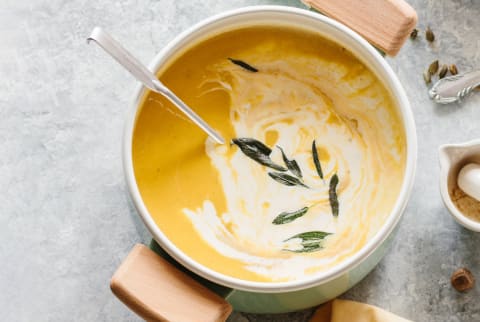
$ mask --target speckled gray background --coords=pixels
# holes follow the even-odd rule
[[[96,24],[108,29],[143,61],[147,62],[176,34],[204,18],[231,8],[259,4],[282,4],[303,7],[299,1],[251,0],[201,0],[182,1],[148,0],[97,1],[36,0],[0,0],[0,321],[135,321],[140,320],[111,294],[108,285],[110,276],[135,242],[147,242],[151,238],[137,216],[128,197],[121,166],[121,145],[123,122],[135,82],[128,74],[96,47],[86,45],[85,38]],[[419,152],[417,177],[412,197],[390,252],[372,273],[342,297],[374,304],[416,321],[480,321],[480,286],[466,294],[456,293],[449,284],[449,276],[458,267],[467,266],[480,278],[480,235],[465,230],[452,221],[439,196],[437,148],[442,143],[459,142],[480,137],[480,92],[461,105],[437,106],[428,100],[421,71],[435,58],[456,64],[461,72],[480,67],[480,0],[413,0],[409,2],[418,10],[420,28],[430,25],[437,35],[437,41],[431,46],[422,39],[407,43],[398,56],[388,60],[402,82],[411,101],[418,128]],[[289,315],[260,316],[234,314],[231,321],[306,321],[311,310]]]

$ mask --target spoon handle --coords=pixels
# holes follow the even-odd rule
[[[106,32],[99,27],[95,27],[90,35],[87,39],[87,42],[94,41],[120,64],[124,67],[139,81],[152,90],[157,91],[153,82],[157,77],[150,71]]]
[[[429,93],[430,98],[436,102],[442,104],[446,104],[455,102],[460,100],[469,94],[475,88],[480,85],[480,70],[470,72],[456,75],[443,78],[436,82],[430,90]]]
[[[163,95],[173,103],[191,120],[219,144],[224,144],[225,142],[221,135],[214,130],[179,98],[156,78],[157,77],[106,32],[99,27],[95,27],[91,34],[87,39],[87,42],[94,41],[120,64],[124,67],[140,82],[150,89]]]

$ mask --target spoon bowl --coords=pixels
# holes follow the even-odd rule
[[[474,90],[480,86],[480,70],[476,70],[462,74],[455,75],[443,78],[437,81],[432,87],[429,92],[429,95],[431,99],[440,104],[447,104],[456,102],[460,101],[468,95]]]

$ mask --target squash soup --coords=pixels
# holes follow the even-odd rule
[[[400,117],[389,93],[372,71],[345,49],[336,44],[313,33],[286,27],[259,26],[235,30],[204,40],[179,54],[160,71],[159,78],[229,142],[224,145],[216,144],[161,95],[148,91],[143,98],[137,117],[132,143],[134,172],[143,201],[157,225],[177,247],[197,262],[223,274],[250,281],[285,281],[305,278],[317,272],[329,269],[355,254],[378,232],[393,209],[403,181],[406,159],[406,140]]]

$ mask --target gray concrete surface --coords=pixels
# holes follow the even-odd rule
[[[135,242],[147,242],[151,238],[137,216],[129,199],[122,173],[121,144],[123,121],[135,81],[95,46],[86,46],[85,38],[95,24],[106,28],[146,63],[176,34],[204,18],[231,8],[259,4],[282,4],[304,7],[299,1],[251,0],[220,1],[216,0],[167,1],[157,0],[88,1],[44,0],[0,0],[0,317],[0,321],[135,321],[140,320],[110,293],[107,281]],[[418,172],[413,193],[391,251],[371,274],[342,297],[376,305],[416,321],[480,321],[480,286],[465,294],[457,293],[449,284],[450,273],[465,265],[480,279],[480,235],[463,229],[453,221],[444,207],[439,194],[437,149],[440,144],[480,138],[480,92],[460,105],[437,106],[428,99],[421,71],[434,59],[456,64],[461,72],[480,67],[480,2],[476,0],[410,0],[418,11],[421,30],[430,25],[437,35],[437,41],[431,46],[423,39],[408,42],[397,57],[388,60],[402,82],[411,101],[417,124],[419,144]],[[312,311],[277,316],[233,314],[231,321],[306,321]]]

